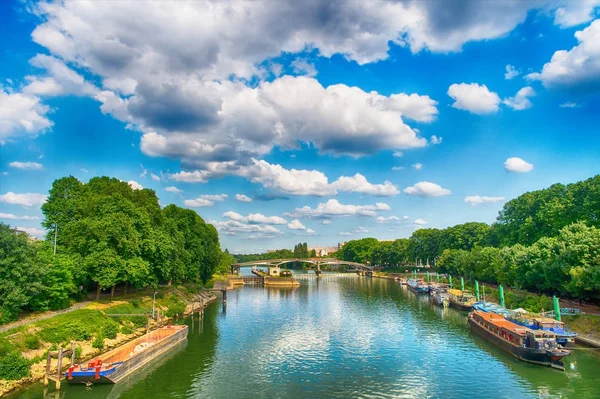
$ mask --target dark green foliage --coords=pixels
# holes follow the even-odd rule
[[[131,324],[129,323],[127,323],[122,326],[121,331],[122,333],[127,335],[133,333],[133,328]]]
[[[234,256],[238,263],[255,261],[259,260],[274,259],[294,259],[298,257],[294,255],[298,250],[298,245],[296,245],[293,252],[288,249],[277,250],[275,251],[262,254],[238,254]]]
[[[30,371],[30,366],[29,361],[22,356],[18,351],[12,351],[1,356],[0,357],[0,380],[17,380],[25,377],[29,375]]]
[[[39,338],[37,335],[27,334],[25,336],[23,340],[24,344],[27,349],[38,349],[41,347],[41,343]]]
[[[172,295],[166,300],[167,309],[166,313],[165,313],[167,317],[174,317],[184,312],[186,307],[186,304],[177,297],[173,295]]]
[[[107,324],[102,327],[101,334],[106,338],[111,339],[115,339],[119,330],[119,326],[115,323],[109,323],[111,324]]]
[[[101,333],[97,335],[96,336],[92,343],[92,347],[98,349],[102,350],[104,347],[104,337]]]

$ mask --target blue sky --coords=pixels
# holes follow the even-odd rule
[[[92,176],[109,175],[155,191],[163,205],[172,203],[193,209],[219,229],[222,246],[234,252],[256,252],[306,241],[311,245],[333,245],[349,239],[373,236],[382,239],[407,237],[419,227],[443,227],[469,221],[493,222],[503,203],[525,192],[590,177],[600,172],[600,36],[599,1],[568,2],[557,0],[491,2],[478,0],[454,2],[354,2],[342,4],[316,2],[180,3],[177,8],[155,2],[140,6],[140,2],[0,2],[0,220],[42,236],[40,206],[54,179],[71,174],[86,182]]]

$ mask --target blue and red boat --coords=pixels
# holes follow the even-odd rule
[[[422,294],[428,294],[430,290],[430,287],[428,283],[427,283],[423,280],[417,280],[409,278],[407,281],[407,284],[408,288],[417,293]]]

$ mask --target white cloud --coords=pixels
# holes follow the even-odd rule
[[[228,198],[228,195],[226,194],[203,194],[205,195],[200,195],[200,198],[211,201],[223,201]]]
[[[466,84],[468,83],[462,83],[458,84],[452,84],[449,88],[447,94],[456,101],[451,106],[457,109],[464,110],[480,115],[493,113],[498,111],[499,108],[500,98],[497,93],[489,91],[486,85],[480,85],[476,83]]]
[[[130,187],[135,190],[139,190],[143,189],[143,186],[135,181],[133,180],[131,180],[127,182]]]
[[[70,94],[84,96],[93,96],[99,91],[96,87],[88,82],[79,74],[70,68],[61,60],[55,57],[39,54],[29,60],[30,64],[38,68],[45,69],[48,75],[44,77],[32,76],[28,76],[29,84],[22,89],[24,93],[40,96],[53,96]]]
[[[393,185],[390,181],[386,181],[382,184],[370,184],[363,175],[358,173],[351,177],[342,176],[336,181],[332,185],[336,190],[348,192],[354,192],[379,196],[391,196],[398,195],[400,192],[397,187]]]
[[[17,226],[16,229],[22,231],[23,231],[32,236],[38,237],[42,237],[45,233],[45,231],[37,228],[31,228],[27,227]]]
[[[506,68],[505,79],[509,80],[512,79],[517,76],[520,75],[521,71],[516,69],[515,67],[509,64],[505,66],[507,67]]]
[[[9,163],[9,167],[18,168],[16,169],[35,170],[43,170],[43,165],[39,163],[33,162],[18,162],[17,161]]]
[[[355,229],[351,232],[356,233],[367,233],[370,231],[367,228],[363,227],[359,227]]]
[[[13,214],[1,213],[0,214],[0,219],[20,220],[38,220],[39,218],[35,216],[17,216]]]
[[[84,173],[88,173],[88,170],[85,168],[81,168],[81,171]]]
[[[437,197],[441,196],[450,195],[451,191],[447,189],[443,188],[437,184],[425,181],[414,184],[416,185],[410,187],[404,188],[404,192],[408,195],[412,195],[422,197]]]
[[[233,211],[228,211],[223,214],[223,217],[233,220],[245,223],[258,224],[269,224],[282,225],[287,223],[286,220],[278,216],[267,216],[258,213],[254,214],[249,214],[248,216],[244,216],[240,214]]]
[[[559,107],[564,108],[575,108],[579,106],[577,103],[571,102],[567,102],[560,104]]]
[[[393,171],[399,171],[404,169],[404,167],[402,166],[394,166],[390,169]]]
[[[522,159],[517,157],[511,157],[506,160],[504,164],[505,171],[523,173],[529,172],[533,169],[534,165],[529,163]]]
[[[394,157],[402,157],[404,155],[403,152],[399,151],[395,151],[393,154]]]
[[[306,234],[312,235],[316,235],[317,233],[313,230],[309,228],[308,227],[305,231]]]
[[[411,218],[410,217],[406,215],[405,214],[402,218],[403,220],[407,220]]]
[[[276,189],[289,194],[323,196],[336,195],[339,191],[346,192],[355,192],[380,196],[391,196],[396,195],[400,192],[391,182],[386,181],[382,184],[373,184],[368,182],[364,176],[358,173],[350,177],[342,176],[330,184],[326,174],[316,170],[309,170],[287,169],[277,164],[271,164],[265,161],[253,159],[251,164],[243,166],[236,166],[230,163],[214,163],[207,165],[207,169],[203,171],[186,172],[184,171],[171,175],[170,178],[178,181],[193,182],[205,182],[214,177],[221,177],[229,174],[244,177],[251,181],[262,185],[267,188]]]
[[[578,45],[574,46],[571,50],[560,50],[555,52],[550,61],[544,65],[541,72],[532,73],[526,76],[532,80],[540,80],[544,86],[551,88],[567,88],[584,87],[591,84],[597,84],[600,79],[600,45],[600,19],[597,19],[584,29],[574,33],[578,41]]]
[[[184,204],[187,206],[192,207],[209,207],[214,205],[214,202],[210,200],[203,198],[200,197],[192,200],[184,200]]]
[[[397,111],[406,118],[421,122],[431,122],[434,120],[438,113],[436,106],[437,102],[426,95],[419,95],[415,93],[411,94],[399,93],[401,94],[393,94],[388,98],[380,96],[376,97],[376,101],[384,103],[386,105],[385,109],[393,110]]]
[[[304,59],[297,59],[291,62],[291,64],[293,68],[295,73],[302,75],[307,75],[305,76],[313,77],[317,75],[317,71],[314,65],[308,62]]]
[[[421,170],[423,168],[423,164],[419,163],[414,164],[412,165],[415,170]]]
[[[238,233],[255,233],[255,235],[247,238],[258,238],[261,236],[266,236],[282,234],[280,230],[270,225],[247,224],[242,221],[232,219],[225,221],[209,221],[210,224],[214,225],[216,229],[225,234],[230,235],[235,235]]]
[[[353,236],[354,234],[350,232],[340,232],[340,235],[343,236]]]
[[[437,135],[432,135],[430,139],[430,143],[434,145],[441,144],[443,142],[443,138],[441,137],[435,136]]]
[[[20,205],[26,207],[30,207],[36,205],[42,205],[46,200],[47,196],[42,194],[36,193],[27,193],[19,194],[11,192],[7,192],[6,194],[0,195],[0,202],[11,204]]]
[[[428,224],[428,222],[424,220],[419,218],[414,221],[414,224],[419,225],[424,225]]]
[[[341,204],[337,199],[331,199],[324,203],[319,203],[317,207],[313,209],[308,206],[297,208],[292,212],[285,215],[292,217],[307,217],[312,218],[342,216],[353,216],[357,215],[364,216],[376,216],[379,211],[387,211],[392,209],[386,203],[377,203],[374,205],[347,205]]]
[[[18,93],[5,92],[0,86],[0,144],[10,139],[20,136],[35,136],[46,131],[51,128],[53,123],[46,117],[50,110],[48,106],[41,104],[39,98],[35,96]]]
[[[160,177],[152,173],[150,173],[150,175],[153,181],[159,181],[161,180]]]
[[[333,221],[326,219],[322,221],[321,224],[326,225],[328,225],[332,223],[332,222]]]
[[[252,199],[249,197],[245,195],[241,194],[236,194],[235,197],[236,200],[242,202],[252,202]]]
[[[184,191],[174,186],[170,186],[165,188],[165,191],[170,192],[180,193]]]
[[[250,223],[267,224],[273,224],[280,225],[285,224],[288,222],[286,220],[278,216],[266,216],[258,213],[256,214],[250,214],[246,217]]]
[[[483,196],[475,195],[473,196],[469,196],[465,197],[464,202],[470,204],[474,206],[479,205],[477,204],[493,203],[504,201],[504,197],[495,197]]]
[[[297,219],[293,219],[287,226],[288,228],[294,230],[306,230],[306,227]]]
[[[520,89],[514,97],[510,97],[503,100],[503,103],[508,106],[515,110],[524,110],[529,108],[533,105],[529,99],[529,97],[535,96],[535,92],[532,87],[527,86]]]
[[[564,6],[560,7],[555,10],[555,18],[554,22],[562,28],[567,28],[573,26],[582,24],[590,21],[594,18],[596,14],[594,11],[597,6],[600,6],[600,0],[580,0],[574,1],[572,0],[564,2]]]
[[[385,223],[397,221],[401,221],[399,220],[401,219],[395,216],[383,217],[385,216],[378,216],[375,218],[377,223]]]

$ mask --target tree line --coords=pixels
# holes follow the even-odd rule
[[[106,177],[94,177],[86,183],[69,176],[54,181],[48,197],[42,208],[44,219],[42,224],[47,230],[46,241],[31,243],[26,235],[17,233],[6,225],[0,225],[0,313],[0,323],[15,319],[20,311],[57,309],[67,306],[70,300],[86,296],[87,292],[96,290],[96,297],[104,290],[114,291],[115,286],[139,288],[169,283],[206,282],[216,272],[226,272],[235,259],[227,252],[221,252],[217,230],[211,225],[206,223],[195,211],[172,205],[161,208],[155,192],[149,189],[136,190],[118,179]],[[53,246],[56,235],[56,256]]]
[[[587,180],[567,185],[555,184],[546,189],[528,192],[506,203],[493,224],[477,223],[466,223],[442,229],[426,228],[415,231],[410,238],[381,242],[373,238],[349,241],[338,254],[342,259],[390,267],[400,267],[419,263],[437,266],[439,270],[491,283],[497,283],[525,289],[587,300],[600,301],[600,174]]]
[[[293,251],[288,249],[281,249],[260,254],[240,254],[234,255],[235,259],[240,263],[262,260],[279,259],[287,259],[308,258],[317,257],[315,249],[309,250],[306,242],[302,243],[295,244]]]

